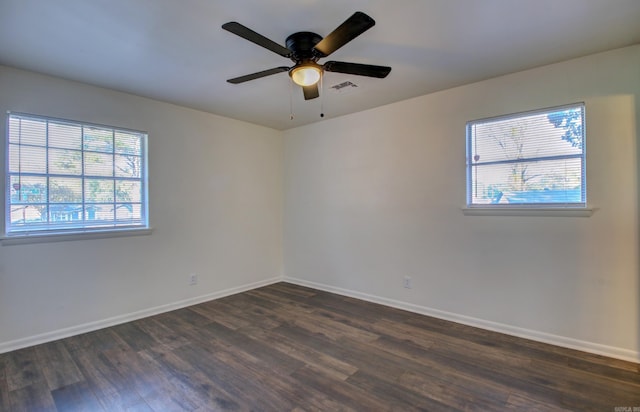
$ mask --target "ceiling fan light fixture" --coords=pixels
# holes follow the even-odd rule
[[[227,31],[290,60],[294,63],[293,67],[281,66],[226,80],[232,84],[238,84],[287,71],[294,84],[301,86],[305,101],[320,97],[318,83],[322,81],[325,72],[331,72],[378,78],[384,78],[391,72],[391,67],[335,61],[329,61],[319,65],[318,60],[327,57],[375,25],[375,21],[370,16],[358,11],[351,16],[324,38],[316,33],[305,31],[295,32],[286,38],[285,47],[241,24],[233,21],[223,24],[222,28]]]
[[[321,70],[320,66],[311,64],[306,64],[294,67],[289,73],[290,77],[292,78],[293,82],[300,86],[310,86],[316,84],[320,80],[321,74]]]

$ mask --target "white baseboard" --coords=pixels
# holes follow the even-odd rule
[[[0,342],[0,354],[23,348],[57,340],[80,334],[89,332],[108,327],[179,309],[212,300],[232,295],[283,281],[281,276],[261,281],[243,285],[171,303],[113,317],[53,331],[28,337],[6,342]]]
[[[309,281],[285,276],[283,281],[294,284],[363,300],[445,320],[506,334],[545,343],[627,361],[640,363],[640,352],[576,339],[513,326],[435,309],[386,298]]]

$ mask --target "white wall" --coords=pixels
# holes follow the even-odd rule
[[[284,226],[285,276],[292,281],[551,342],[640,361],[640,309],[638,197],[638,123],[640,119],[640,45],[497,78],[326,121],[285,132],[285,203]],[[599,209],[590,217],[490,217],[464,216],[460,208],[465,205],[465,122],[474,119],[571,103],[586,102],[588,203]],[[413,289],[403,289],[402,277],[412,276]]]
[[[7,246],[0,247],[0,352],[267,283],[282,277],[284,227],[284,266],[286,279],[511,333],[640,361],[640,310],[638,188],[638,140],[640,113],[640,45],[506,76],[291,130],[284,133],[152,100],[0,66],[0,110],[32,113],[149,131],[151,224],[156,230],[149,236]],[[465,199],[465,122],[472,119],[563,104],[584,101],[587,109],[588,201],[599,210],[590,218],[526,217],[472,217],[461,214]],[[413,277],[413,289],[403,289],[401,279],[406,275]],[[192,272],[199,274],[199,285],[189,287],[187,277]],[[4,145],[0,145],[0,167],[4,167]]]
[[[150,219],[155,231],[147,236],[5,246],[0,247],[0,352],[114,322],[126,320],[130,316],[138,316],[272,281],[282,276],[282,134],[278,131],[135,96],[0,66],[0,112],[16,111],[111,125],[147,131],[149,135]],[[188,286],[188,274],[193,272],[199,276],[198,286]],[[4,143],[2,144],[0,166],[4,170]],[[0,126],[0,141],[4,142],[5,128]]]

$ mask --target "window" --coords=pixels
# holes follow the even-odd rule
[[[467,122],[467,207],[506,208],[528,207],[577,208],[586,208],[585,147],[584,103]]]
[[[130,228],[148,228],[146,158],[147,135],[142,132],[30,115],[9,113],[7,123],[7,154],[5,231],[7,236],[18,235],[105,231]]]

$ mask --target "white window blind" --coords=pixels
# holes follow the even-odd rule
[[[5,231],[7,236],[33,233],[47,233],[100,231],[130,228],[148,228],[146,133],[118,128],[24,114],[8,113],[7,128],[6,218]]]
[[[472,207],[492,207],[501,208],[524,207],[586,207],[585,144],[584,103],[467,122],[467,206]]]

